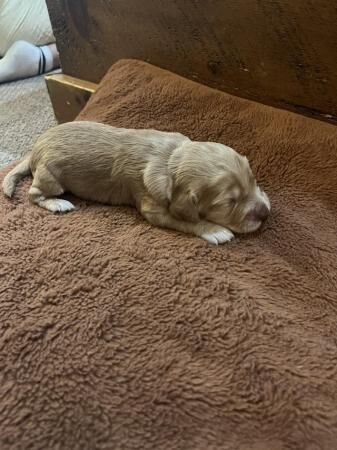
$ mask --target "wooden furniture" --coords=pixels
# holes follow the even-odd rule
[[[97,84],[62,74],[52,74],[45,77],[49,93],[52,103],[56,119],[60,123],[74,120],[74,119],[83,108],[90,97],[95,91],[97,87]]]
[[[318,118],[337,122],[337,60],[336,56],[337,40],[337,9],[334,1],[327,0],[101,0],[47,0],[50,16],[57,42],[64,74],[83,80],[98,83],[111,64],[122,58],[133,58],[143,60],[194,80],[224,91],[264,103],[310,115]],[[62,80],[56,94],[60,96]],[[57,117],[62,120],[60,109]],[[54,94],[50,88],[52,100]],[[69,85],[64,89],[69,92]]]

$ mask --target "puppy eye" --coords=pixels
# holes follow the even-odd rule
[[[229,198],[229,202],[230,206],[234,207],[237,203],[237,199],[233,197],[234,198]]]

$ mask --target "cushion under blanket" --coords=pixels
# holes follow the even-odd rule
[[[110,207],[75,199],[78,210],[62,217],[28,204],[27,193],[30,179],[20,186],[14,199],[0,198],[0,449],[223,450],[333,450],[337,444],[337,127],[224,94],[138,61],[120,61],[112,67],[79,117],[125,127],[150,128],[181,132],[193,139],[217,141],[231,146],[249,157],[254,172],[271,198],[272,214],[263,231],[243,237],[223,246],[213,246],[197,238],[150,226],[131,208]]]

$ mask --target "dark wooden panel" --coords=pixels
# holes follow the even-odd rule
[[[121,58],[137,58],[225,91],[273,105],[284,107],[334,120],[337,116],[337,57],[337,3],[332,0],[99,0],[47,0],[52,22],[61,56],[62,67],[65,73],[84,79],[98,82],[112,63]]]
[[[95,92],[97,85],[94,83],[82,80],[61,74],[55,74],[51,75],[47,75],[45,78],[47,86],[53,107],[55,116],[58,122],[61,123],[68,122],[74,120],[79,113],[84,107],[91,95]]]

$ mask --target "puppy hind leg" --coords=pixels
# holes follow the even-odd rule
[[[37,169],[34,175],[33,184],[29,191],[29,198],[31,202],[39,206],[52,212],[61,212],[61,213],[70,211],[74,209],[74,206],[71,202],[55,197],[64,194],[64,189],[54,176],[44,167],[42,167]]]
[[[74,205],[70,202],[66,200],[58,198],[46,198],[42,190],[36,186],[32,186],[29,191],[29,198],[31,202],[36,204],[41,207],[55,213],[58,212],[62,213],[67,212],[74,210]],[[54,195],[60,195],[59,193]]]

